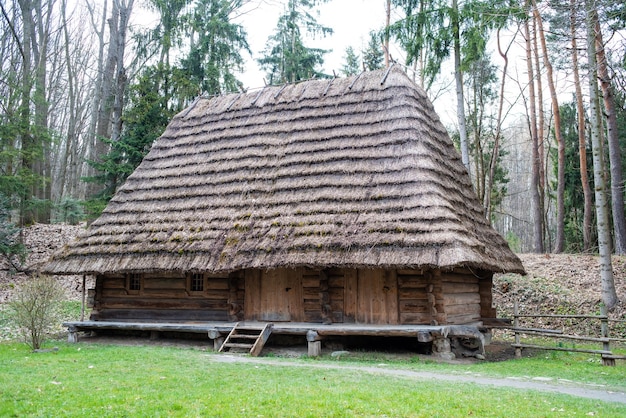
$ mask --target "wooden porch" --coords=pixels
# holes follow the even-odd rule
[[[309,356],[319,356],[321,352],[321,343],[326,337],[341,336],[398,337],[416,338],[419,343],[433,343],[433,355],[444,358],[454,358],[450,343],[451,339],[473,340],[476,344],[476,354],[484,355],[485,335],[483,334],[485,330],[481,323],[461,325],[392,325],[370,324],[321,324],[301,322],[274,322],[271,334],[283,335],[302,336],[306,338]],[[137,322],[115,321],[93,321],[76,321],[62,323],[68,330],[68,342],[73,343],[78,342],[78,332],[85,331],[111,330],[126,331],[146,331],[151,333],[151,338],[158,338],[159,332],[190,333],[205,334],[209,339],[213,340],[214,348],[217,352],[224,342],[224,338],[232,331],[235,326],[262,327],[268,322],[251,321],[239,322]]]

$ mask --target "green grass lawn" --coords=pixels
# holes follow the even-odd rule
[[[333,360],[276,359],[282,362],[296,362],[305,367],[284,367],[259,364],[214,362],[210,359],[218,354],[191,348],[153,346],[120,346],[100,344],[57,344],[59,352],[33,353],[24,344],[0,343],[0,417],[42,416],[153,417],[235,416],[256,417],[313,416],[382,416],[453,417],[460,416],[501,417],[626,416],[626,405],[602,402],[543,392],[489,387],[377,375],[354,370],[340,370],[306,366]],[[614,388],[626,388],[625,366],[605,367],[593,362],[567,362],[543,353],[536,357],[497,363],[480,363],[473,365],[443,365],[418,359],[408,362],[392,361],[385,364],[416,370],[435,370],[451,373],[481,373],[506,376],[539,374],[609,385]],[[341,360],[345,365],[381,362],[372,355],[355,360]]]

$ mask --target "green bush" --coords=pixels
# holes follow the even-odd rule
[[[45,339],[50,333],[53,328],[60,320],[61,303],[64,298],[64,292],[58,281],[54,277],[39,275],[28,279],[16,290],[15,295],[9,303],[11,317],[18,327],[25,343],[30,346],[33,350],[40,349]]]

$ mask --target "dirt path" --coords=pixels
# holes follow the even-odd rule
[[[568,381],[537,377],[529,379],[525,378],[507,378],[485,377],[473,375],[460,375],[430,372],[424,372],[390,368],[382,366],[358,366],[323,363],[302,363],[294,361],[284,361],[265,358],[257,358],[235,355],[224,354],[207,356],[212,362],[257,364],[284,367],[300,367],[320,369],[348,370],[418,380],[437,380],[454,383],[463,384],[467,383],[502,388],[508,388],[556,393],[608,402],[614,402],[626,404],[626,392],[621,391],[615,392],[603,389],[599,386],[586,385],[579,383]]]

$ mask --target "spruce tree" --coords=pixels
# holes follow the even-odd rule
[[[258,60],[261,67],[266,73],[269,84],[292,83],[298,81],[315,77],[324,77],[319,68],[324,62],[324,56],[329,50],[307,47],[303,41],[303,33],[313,36],[321,35],[325,36],[334,33],[331,28],[319,24],[311,13],[311,9],[319,4],[326,2],[328,0],[289,0],[285,11],[279,18],[274,34],[269,37],[262,58]]]

